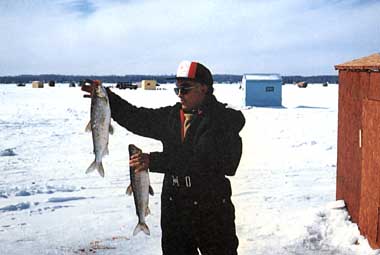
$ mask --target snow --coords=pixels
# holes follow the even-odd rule
[[[0,254],[133,254],[154,255],[161,254],[160,241],[160,194],[163,175],[150,172],[150,177],[155,194],[150,200],[151,215],[146,218],[152,235],[139,234],[133,237],[133,230],[137,222],[133,198],[124,194],[129,182],[128,156],[127,147],[131,142],[147,152],[161,150],[163,146],[158,141],[134,135],[113,122],[115,133],[110,138],[109,150],[111,154],[104,158],[105,178],[101,178],[96,172],[86,175],[85,171],[93,160],[91,135],[84,132],[90,113],[90,100],[83,98],[79,88],[69,88],[67,83],[35,90],[29,83],[26,87],[0,84],[0,173]],[[283,107],[270,108],[241,106],[242,92],[237,84],[215,84],[215,94],[220,101],[228,103],[230,107],[241,109],[246,119],[246,124],[241,133],[243,140],[243,155],[236,176],[230,178],[233,186],[233,201],[235,206],[237,233],[240,243],[238,252],[242,255],[255,254],[327,254],[365,255],[380,254],[379,250],[372,250],[364,237],[360,235],[357,225],[351,222],[343,201],[335,201],[338,86],[331,84],[327,87],[313,83],[304,90],[292,85],[283,85]],[[113,89],[114,91],[136,105],[156,108],[178,102],[172,90],[173,84],[168,84],[155,91]]]

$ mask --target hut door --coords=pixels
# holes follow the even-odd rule
[[[361,191],[360,220],[364,234],[368,237],[370,244],[378,246],[380,242],[380,233],[378,233],[379,225],[380,187],[380,138],[380,101],[374,100],[363,100],[363,117],[362,148],[362,166]]]
[[[338,127],[338,156],[337,187],[336,193],[337,199],[344,199],[353,222],[359,223],[360,194],[361,174],[362,165],[361,160],[362,155],[361,152],[359,134],[362,127],[362,101],[359,96],[361,87],[357,85],[356,78],[350,71],[339,76],[340,81],[339,96],[339,109],[338,116],[339,120]]]

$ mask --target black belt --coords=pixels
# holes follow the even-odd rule
[[[192,184],[191,181],[191,177],[189,176],[179,176],[171,175],[172,185],[178,187],[182,187],[191,188]]]

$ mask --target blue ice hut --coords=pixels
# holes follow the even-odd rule
[[[242,87],[245,93],[244,102],[246,106],[282,106],[282,77],[278,74],[244,74],[242,81]]]

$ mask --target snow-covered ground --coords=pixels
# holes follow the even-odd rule
[[[90,100],[83,98],[80,88],[70,88],[65,84],[34,90],[29,83],[26,87],[0,84],[0,200],[0,254],[131,254],[160,255],[160,195],[163,176],[155,173],[149,174],[156,195],[150,198],[151,215],[146,219],[151,231],[151,237],[141,233],[136,236],[132,235],[137,219],[132,198],[125,195],[125,190],[129,183],[127,144],[134,143],[146,152],[161,150],[161,142],[134,135],[114,123],[115,133],[110,139],[109,149],[110,155],[104,158],[105,178],[101,178],[96,172],[86,175],[85,171],[93,160],[91,134],[83,132],[89,119]],[[244,147],[242,159],[236,176],[231,177],[236,215],[237,233],[240,241],[239,255],[325,254],[368,255],[380,253],[370,248],[366,239],[359,234],[357,226],[349,221],[349,214],[335,202],[338,86],[314,84],[303,90],[290,84],[283,86],[283,108],[242,107],[242,92],[237,84],[216,84],[215,91],[217,98],[235,108],[242,110],[247,122],[241,133]],[[155,108],[175,103],[177,99],[172,90],[173,84],[168,84],[155,91],[113,89],[118,94],[137,105]]]

